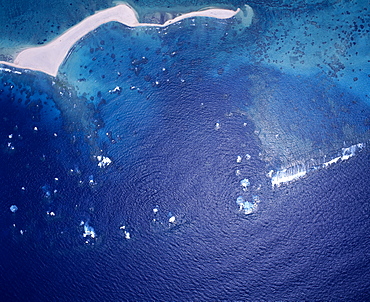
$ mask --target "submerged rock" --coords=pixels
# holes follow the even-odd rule
[[[14,213],[18,210],[18,207],[16,205],[12,205],[10,208],[10,211]]]

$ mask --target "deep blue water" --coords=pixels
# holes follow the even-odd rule
[[[2,65],[0,88],[0,206],[0,289],[2,301],[369,301],[370,272],[369,137],[369,55],[365,51],[369,44],[368,17],[365,2],[314,5],[300,2],[295,6],[270,3],[250,3],[257,14],[251,28],[242,28],[238,19],[218,20],[203,18],[190,19],[166,28],[129,28],[113,22],[102,26],[77,43],[63,64],[56,79],[39,72],[19,70]],[[304,177],[278,187],[272,187],[268,172],[302,165],[310,172]],[[363,142],[365,147],[347,160],[322,168],[321,164],[341,154],[342,148]],[[249,215],[236,203],[238,197],[255,206]],[[18,209],[14,214],[9,208],[15,204]]]

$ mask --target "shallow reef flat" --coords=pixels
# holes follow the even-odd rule
[[[1,194],[0,225],[4,258],[0,262],[0,283],[5,285],[3,295],[10,301],[16,296],[41,301],[47,292],[61,300],[148,301],[172,301],[223,300],[228,301],[369,300],[370,270],[366,252],[369,245],[369,145],[370,109],[368,80],[370,73],[368,49],[369,19],[365,2],[275,1],[225,4],[217,8],[228,9],[229,19],[194,15],[180,20],[174,18],[199,8],[196,0],[190,7],[183,1],[161,10],[154,1],[132,13],[131,25],[115,19],[95,26],[64,49],[52,72],[24,68],[4,62],[0,65],[0,181]]]

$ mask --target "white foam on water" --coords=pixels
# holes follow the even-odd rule
[[[8,68],[4,68],[0,67],[0,71],[3,71],[16,74],[22,74],[22,72],[14,70],[12,70]]]
[[[271,175],[271,182],[273,187],[276,186],[280,187],[279,186],[283,183],[287,183],[293,181],[306,175],[307,173],[306,168],[303,166],[295,166],[290,168],[281,170],[276,172],[272,170],[268,174]]]
[[[87,222],[83,224],[84,228],[83,238],[84,236],[84,238],[89,236],[94,239],[95,237],[96,239],[96,234],[93,227],[89,226],[89,225]]]
[[[356,153],[364,148],[365,144],[361,143],[359,143],[346,148],[342,148],[342,155],[335,158],[331,160],[324,163],[323,162],[323,167],[327,167],[339,161],[343,161],[347,160],[355,155]]]
[[[98,165],[100,168],[104,168],[108,166],[112,163],[112,160],[110,158],[103,156],[99,156],[101,155],[97,156],[96,157],[97,161],[98,159]]]
[[[282,170],[276,171],[272,170],[267,174],[271,179],[271,183],[273,187],[277,186],[278,187],[282,184],[291,182],[301,178],[305,176],[309,172],[317,170],[321,168],[326,168],[334,164],[345,161],[354,156],[365,147],[365,143],[358,143],[346,148],[342,148],[339,156],[335,157],[330,160],[326,161],[327,160],[321,161],[321,164],[311,165],[313,164],[299,164]]]

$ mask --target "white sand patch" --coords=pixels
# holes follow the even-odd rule
[[[55,77],[57,75],[59,67],[65,59],[73,45],[87,34],[103,24],[113,21],[117,21],[129,27],[146,26],[164,27],[184,19],[189,18],[202,16],[223,19],[231,18],[240,12],[240,9],[234,10],[212,8],[204,10],[187,13],[167,21],[163,24],[139,23],[136,11],[127,4],[121,4],[114,7],[98,12],[93,15],[88,17],[76,25],[54,40],[44,46],[29,48],[19,53],[15,59],[14,63],[10,63],[2,61],[0,63],[15,67],[40,71]],[[247,5],[247,18],[253,18],[253,10]]]

